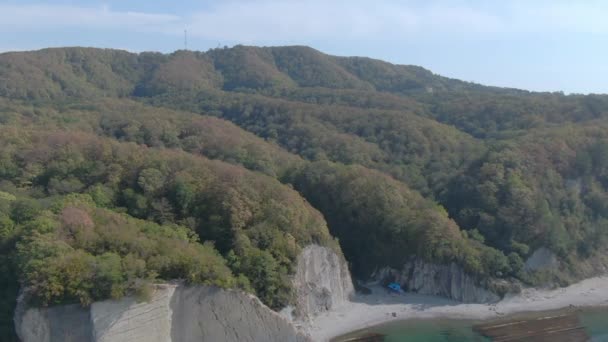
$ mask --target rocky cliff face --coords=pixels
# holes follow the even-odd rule
[[[86,309],[76,305],[68,305],[46,308],[28,308],[23,297],[19,301],[15,317],[16,330],[22,342],[124,342],[178,342],[201,341],[261,341],[302,342],[310,340],[304,333],[297,331],[291,322],[265,306],[254,296],[240,292],[202,286],[191,287],[177,284],[158,285],[150,302],[139,303],[133,298],[96,302]],[[296,317],[299,321],[311,319],[317,313],[338,307],[348,301],[354,290],[347,264],[343,257],[327,247],[312,245],[305,248],[299,256],[295,275],[293,280],[296,297]]]
[[[498,295],[478,285],[473,278],[468,275],[457,265],[453,263],[449,265],[438,265],[426,263],[420,260],[414,260],[405,264],[402,270],[396,270],[389,268],[382,269],[373,275],[374,279],[380,281],[386,280],[398,282],[407,291],[416,292],[421,294],[442,296],[467,303],[481,303],[496,302],[502,299]]]
[[[343,257],[332,250],[328,248],[315,245],[310,245],[303,250],[299,257],[296,272],[294,279],[294,288],[297,296],[296,303],[296,318],[303,320],[308,319],[321,312],[325,311],[338,307],[347,302],[354,293],[354,288],[346,262]]]
[[[264,305],[255,297],[239,291],[231,291],[202,286],[191,287],[179,285],[160,285],[156,290],[150,302],[138,303],[132,298],[125,298],[121,300],[97,302],[86,310],[76,305],[68,305],[49,308],[27,308],[21,299],[15,318],[16,330],[22,342],[128,342],[250,341],[281,341],[302,342],[309,341],[308,337],[296,331],[292,324]]]
[[[559,260],[555,254],[545,247],[542,247],[535,250],[532,254],[526,261],[524,266],[525,270],[530,271],[540,271],[545,270],[552,271],[556,270],[559,266]]]
[[[18,336],[22,342],[28,342],[32,341],[41,342],[52,342],[57,341],[74,342],[91,341],[92,335],[92,328],[88,310],[84,309],[79,305],[68,305],[60,306],[44,309],[28,309],[24,304],[24,297],[19,297],[18,304],[15,314],[15,325]]]

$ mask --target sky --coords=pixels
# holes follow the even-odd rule
[[[329,54],[345,56],[364,56],[381,59],[397,64],[419,65],[441,75],[489,85],[511,87],[537,91],[563,91],[567,93],[608,93],[608,1],[582,0],[573,1],[563,0],[444,0],[377,0],[369,1],[349,0],[201,0],[167,1],[145,0],[82,0],[78,1],[0,0],[0,52],[63,46],[86,46],[123,49],[135,52],[146,51],[170,52],[184,48],[184,30],[187,30],[188,49],[205,51],[211,48],[238,44],[264,46],[291,45],[307,45]]]

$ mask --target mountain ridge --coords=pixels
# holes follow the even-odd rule
[[[328,55],[306,46],[261,47],[237,45],[233,48],[226,49],[218,48],[203,52],[187,50],[178,50],[172,53],[165,54],[156,52],[146,52],[134,53],[123,50],[76,47],[49,48],[24,52],[5,52],[0,54],[0,58],[6,59],[22,54],[54,57],[58,59],[57,53],[66,51],[67,57],[78,58],[78,52],[84,57],[93,52],[100,52],[105,55],[116,55],[122,58],[129,57],[137,57],[143,59],[156,57],[161,60],[173,57],[210,57],[214,56],[218,59],[226,60],[225,52],[229,51],[242,61],[253,58],[260,53],[267,54],[265,64],[272,63],[270,66],[281,73],[289,75],[289,66],[285,64],[280,72],[276,66],[278,61],[289,59],[289,54],[299,54],[306,53],[307,59],[297,60],[300,64],[316,64],[320,62],[332,64],[342,70],[343,75],[352,79],[360,78],[357,82],[373,85],[368,79],[356,77],[365,75],[365,71],[360,68],[370,66],[375,68],[376,73],[381,69],[385,74],[392,73],[398,82],[399,76],[404,77],[403,82],[408,82],[407,76],[422,76],[427,80],[427,84],[422,84],[417,88],[430,87],[443,83],[450,84],[481,86],[480,84],[465,82],[437,75],[419,66],[394,64],[366,57],[340,57]],[[314,70],[310,73],[291,74],[299,76],[290,82],[300,82],[300,86],[308,87],[313,86],[323,86],[323,83],[314,83],[306,81],[306,77],[318,75],[320,71]],[[488,87],[498,89],[525,92],[527,91],[512,88]],[[380,86],[379,89],[394,89],[394,87]],[[309,63],[301,63],[306,60]]]

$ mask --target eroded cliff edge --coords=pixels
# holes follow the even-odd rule
[[[311,341],[308,337],[296,330],[290,322],[264,305],[254,296],[239,291],[227,290],[204,286],[187,286],[175,284],[158,285],[150,302],[137,303],[134,298],[96,302],[86,309],[76,305],[67,305],[48,308],[26,308],[21,300],[15,319],[18,336],[24,342],[80,342],[84,341],[105,342],[153,342],[222,341],[278,341],[300,342]]]
[[[83,308],[78,305],[66,305],[47,308],[29,308],[22,297],[15,315],[16,331],[23,342],[87,341],[96,342],[148,341],[152,342],[213,341],[291,341],[298,342],[311,341],[306,331],[313,319],[322,312],[334,310],[348,304],[355,292],[346,261],[342,255],[327,247],[311,245],[303,249],[298,258],[296,272],[293,279],[294,284],[295,306],[291,320],[265,306],[257,297],[240,291],[203,286],[188,286],[176,283],[158,285],[151,300],[139,303],[133,298],[95,302],[88,308]],[[444,265],[429,264],[419,260],[413,260],[404,265],[401,270],[383,268],[374,275],[375,280],[395,281],[401,284],[406,290],[423,294],[443,296],[464,302],[494,302],[501,299],[498,295],[480,286],[456,264]]]
[[[133,297],[92,303],[88,309],[77,305],[64,305],[46,308],[33,308],[27,306],[25,298],[21,297],[15,315],[15,324],[18,336],[24,342],[79,342],[83,341],[100,342],[168,342],[211,341],[272,341],[299,342],[310,341],[309,337],[294,326],[292,322],[264,305],[257,297],[240,291],[204,286],[190,286],[177,283],[158,285],[150,301],[138,303]],[[329,248],[313,245],[305,248],[299,256],[294,282],[296,308],[294,313],[297,320],[307,319],[321,312],[335,308],[347,302],[354,290],[346,262],[342,256]]]
[[[421,294],[445,297],[466,303],[487,303],[498,302],[502,297],[477,283],[474,277],[468,274],[460,267],[454,263],[446,265],[430,264],[418,259],[414,259],[404,265],[401,270],[396,270],[388,267],[378,270],[372,277],[375,281],[394,282],[398,282],[407,292],[415,292]]]
[[[348,302],[354,294],[354,287],[346,261],[343,256],[326,247],[315,245],[309,245],[299,254],[296,273],[294,279],[294,286],[296,297],[296,305],[295,316],[297,319],[304,320],[311,318],[321,312],[330,310],[338,307]]]

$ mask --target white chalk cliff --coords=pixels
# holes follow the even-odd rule
[[[86,309],[76,305],[67,305],[48,308],[19,308],[15,318],[16,327],[19,338],[24,342],[164,342],[225,341],[273,341],[300,342],[309,341],[309,338],[296,330],[291,323],[261,303],[256,297],[241,292],[203,286],[159,285],[150,302],[137,303],[133,298],[96,302]]]
[[[525,270],[530,271],[540,271],[545,270],[552,271],[556,270],[559,266],[559,259],[555,254],[545,247],[542,247],[535,250],[532,254],[526,261],[524,266]]]
[[[293,279],[295,299],[295,307],[290,319],[266,307],[257,297],[240,291],[204,286],[188,286],[181,284],[159,284],[150,301],[138,303],[134,298],[96,302],[87,309],[77,305],[65,305],[46,308],[29,308],[21,297],[14,317],[18,337],[24,342],[127,342],[263,341],[310,342],[307,330],[314,317],[322,312],[337,309],[348,302],[354,294],[354,288],[344,256],[326,247],[311,245],[303,249],[297,260],[296,272]],[[375,281],[386,280],[399,282],[406,290],[422,294],[442,296],[465,302],[495,302],[501,299],[498,295],[482,287],[456,264],[437,265],[414,259],[398,270],[386,267],[373,274]]]
[[[421,260],[412,260],[404,265],[401,270],[397,270],[386,267],[375,273],[372,277],[377,281],[386,280],[394,281],[398,283],[407,291],[415,292],[420,294],[441,296],[467,303],[488,303],[500,301],[500,296],[478,285],[474,278],[469,275],[460,267],[454,263],[447,265],[440,265],[427,263]]]
[[[299,342],[310,341],[309,337],[295,328],[291,321],[268,308],[254,296],[239,291],[203,286],[187,286],[180,284],[158,285],[150,301],[138,303],[134,298],[129,297],[118,300],[110,300],[93,303],[89,308],[83,308],[78,305],[65,305],[46,308],[28,308],[25,300],[20,298],[15,317],[15,324],[18,336],[24,342],[135,342],[256,341]],[[304,249],[298,260],[297,271],[294,277],[294,287],[296,295],[296,318],[306,317],[338,306],[346,302],[354,291],[346,263],[342,256],[325,247],[311,246]]]
[[[294,287],[296,294],[296,317],[300,319],[307,319],[321,312],[336,308],[348,302],[350,298],[354,295],[354,288],[347,264],[343,257],[328,248],[315,245],[310,245],[303,250],[298,259],[296,274],[294,278]]]

